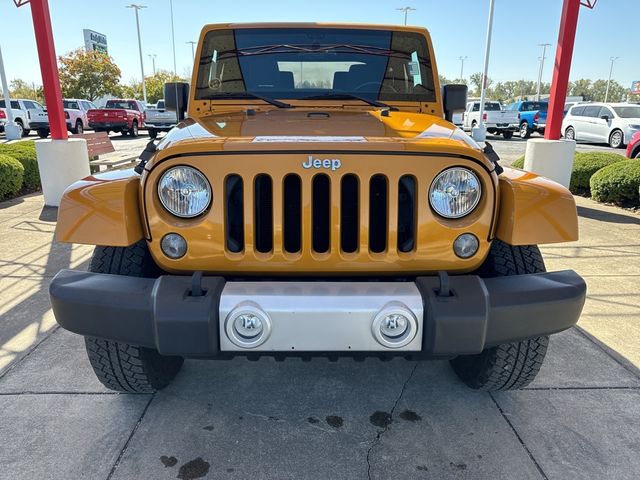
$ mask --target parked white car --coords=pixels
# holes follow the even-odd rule
[[[67,129],[74,134],[82,134],[88,125],[87,111],[97,108],[94,103],[83,99],[63,99],[63,105]],[[38,117],[38,128],[37,126],[38,135],[42,138],[46,138],[50,132],[48,114],[45,109],[44,113],[40,113]]]
[[[44,112],[44,107],[37,101],[25,99],[10,100],[12,113],[15,121],[22,136],[27,136],[31,129],[37,128],[39,115]],[[6,111],[6,107],[4,99],[0,99],[0,127],[0,131],[4,131],[4,127],[8,121],[8,116]]]
[[[503,135],[505,139],[510,139],[514,132],[518,130],[519,124],[517,111],[505,110],[499,102],[491,101],[485,101],[483,117],[483,121],[488,133],[493,134]],[[462,118],[462,128],[466,131],[471,131],[479,122],[480,114],[479,109],[480,105],[479,101],[467,102],[467,106]]]
[[[562,130],[565,138],[580,141],[603,143],[607,143],[613,148],[620,148],[627,144],[633,135],[640,130],[640,105],[627,103],[590,103],[574,105],[570,108],[563,121]]]

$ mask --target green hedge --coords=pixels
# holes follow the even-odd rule
[[[590,193],[590,180],[593,175],[602,168],[615,163],[625,160],[626,158],[620,154],[609,152],[580,152],[575,154],[572,173],[570,183],[570,190],[574,193]]]
[[[511,165],[511,167],[520,169],[524,169],[524,161],[525,157],[523,154],[522,156],[515,160]]]
[[[590,184],[591,193],[594,199],[601,202],[613,203],[625,206],[635,206],[640,205],[640,161],[632,160],[626,160],[607,166],[599,170],[591,177]]]
[[[22,187],[26,190],[31,191],[40,189],[41,185],[37,160],[35,145],[34,141],[24,141],[10,144],[0,145],[0,154],[8,155],[19,161],[24,166],[24,178]]]
[[[0,199],[15,196],[20,191],[23,182],[24,168],[21,163],[12,157],[0,154]]]

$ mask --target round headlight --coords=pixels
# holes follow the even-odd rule
[[[196,217],[201,214],[209,207],[212,197],[211,187],[204,175],[197,170],[193,168],[185,166],[172,167],[164,173],[160,179],[158,186],[158,192],[159,198],[163,206],[172,214],[179,217],[186,218]]]
[[[465,168],[455,167],[443,171],[435,178],[431,185],[429,192],[429,197],[430,205],[436,213],[446,218],[460,218],[472,212],[479,202],[481,195],[481,189],[480,182],[476,174]]]

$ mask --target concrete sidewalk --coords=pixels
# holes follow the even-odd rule
[[[573,244],[544,247],[548,270],[574,268],[588,281],[589,298],[579,327],[553,337],[543,370],[536,382],[524,391],[497,394],[477,393],[462,386],[444,361],[422,363],[370,360],[360,363],[344,359],[334,363],[326,361],[188,361],[172,386],[155,395],[118,395],[103,388],[92,375],[81,339],[57,328],[48,306],[47,287],[51,277],[62,267],[85,268],[92,248],[57,244],[52,239],[56,210],[43,209],[40,195],[0,204],[0,455],[0,478],[89,479],[181,478],[240,479],[427,479],[636,479],[640,470],[640,329],[640,216],[578,198],[582,239]]]

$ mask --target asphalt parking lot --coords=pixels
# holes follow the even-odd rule
[[[280,363],[272,360],[219,362],[188,360],[172,386],[154,395],[121,395],[105,390],[92,375],[81,339],[58,328],[49,307],[47,290],[49,281],[60,268],[87,268],[91,247],[63,245],[52,240],[57,210],[44,207],[40,194],[0,203],[0,448],[0,478],[89,479],[175,478],[244,479],[426,479],[636,479],[640,470],[640,283],[640,216],[577,197],[581,241],[543,247],[548,270],[573,268],[586,278],[590,294],[579,327],[553,337],[544,368],[536,382],[523,391],[495,394],[470,391],[456,379],[447,362],[365,361],[288,360]],[[524,140],[493,141],[505,164],[524,153]],[[116,140],[116,148],[142,148],[149,138]]]

